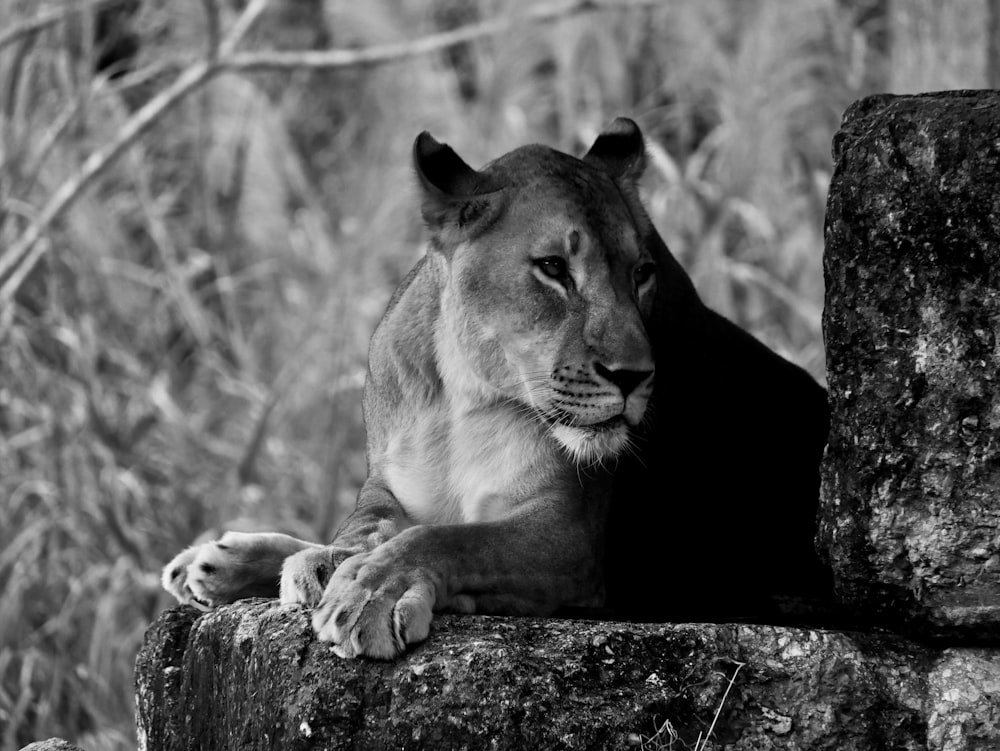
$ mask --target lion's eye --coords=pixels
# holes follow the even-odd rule
[[[568,277],[568,267],[565,259],[559,256],[549,256],[540,258],[534,259],[533,264],[544,274],[550,278],[560,282],[565,281]]]
[[[655,263],[650,262],[649,263],[645,263],[636,268],[633,273],[634,281],[637,288],[643,285],[654,276],[656,269]]]

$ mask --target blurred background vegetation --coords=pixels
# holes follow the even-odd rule
[[[112,141],[133,114],[205,53],[211,36],[204,1],[198,2],[0,0],[0,286],[0,510],[0,749],[59,734],[93,751],[134,748],[131,667],[145,627],[169,601],[157,586],[161,565],[207,529],[276,527],[311,539],[328,539],[353,501],[365,473],[360,403],[369,336],[395,286],[423,251],[408,154],[415,134],[427,128],[477,166],[520,144],[538,141],[581,154],[602,126],[619,114],[636,118],[648,138],[651,160],[643,191],[654,221],[709,303],[823,381],[821,251],[831,140],[845,106],[868,92],[997,86],[997,0],[665,0],[517,27],[466,44],[380,66],[228,73],[215,77],[157,120],[48,228],[32,271],[4,255],[88,156]],[[509,0],[273,0],[242,45],[243,51],[351,49],[406,40],[520,12],[539,4]],[[246,3],[219,0],[224,32]]]

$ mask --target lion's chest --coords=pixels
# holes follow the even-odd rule
[[[384,459],[384,475],[390,489],[416,523],[431,524],[489,521],[504,518],[521,504],[534,498],[560,468],[561,460],[557,448],[540,427],[514,411],[500,407],[453,415],[443,407],[419,412],[389,440]]]

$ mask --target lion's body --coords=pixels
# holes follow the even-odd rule
[[[654,397],[655,424],[637,456],[624,456],[616,473],[607,540],[607,604],[621,617],[655,620],[749,620],[771,622],[788,617],[780,600],[795,598],[825,614],[832,601],[832,578],[814,550],[819,488],[819,466],[826,441],[829,415],[825,391],[804,371],[781,358],[738,327],[701,305],[688,304],[684,334],[661,330],[657,350],[665,353],[658,363]],[[668,357],[685,365],[667,372],[663,364]],[[636,577],[636,572],[664,572],[658,576]]]
[[[640,618],[726,613],[774,594],[819,593],[827,584],[811,549],[819,462],[827,421],[824,391],[805,374],[702,305],[689,281],[649,222],[634,186],[644,164],[641,135],[630,121],[617,121],[582,160],[539,146],[519,148],[477,172],[425,133],[414,150],[431,238],[430,250],[396,292],[372,340],[364,401],[369,475],[354,511],[330,547],[306,546],[283,563],[281,598],[316,605],[314,628],[344,655],[394,656],[426,636],[433,611],[546,614],[560,607],[603,605],[606,581],[612,608]],[[183,553],[165,570],[164,584],[181,599],[212,605],[233,598],[223,579],[232,545],[223,542]]]

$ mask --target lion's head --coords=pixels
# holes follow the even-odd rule
[[[552,435],[578,463],[609,460],[627,447],[630,430],[641,424],[652,389],[654,362],[648,332],[656,286],[656,267],[642,240],[643,220],[628,208],[645,163],[642,135],[632,121],[619,119],[599,137],[583,160],[542,146],[526,146],[509,153],[476,172],[450,148],[423,132],[414,143],[414,159],[423,193],[423,215],[432,233],[431,251],[446,259],[449,277],[441,300],[445,334],[437,343],[440,358],[450,361],[443,374],[447,386],[493,402],[512,401],[549,426]]]

